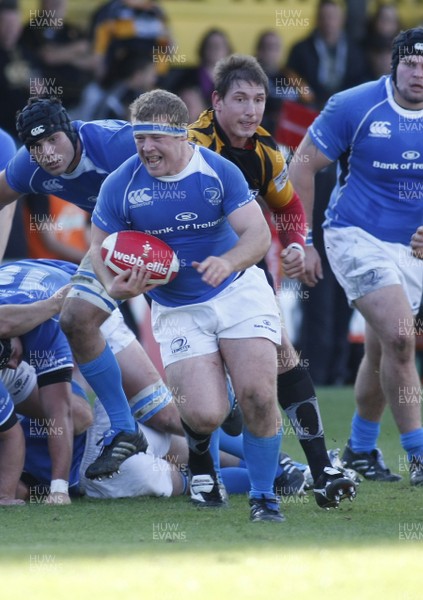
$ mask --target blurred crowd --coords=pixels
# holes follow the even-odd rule
[[[180,55],[166,12],[158,0],[109,0],[93,11],[90,23],[73,24],[67,18],[68,0],[40,0],[25,22],[18,0],[0,0],[0,127],[16,138],[15,112],[24,106],[30,95],[58,96],[74,119],[85,121],[99,119],[128,119],[128,105],[140,94],[158,87],[174,92],[185,101],[192,123],[211,103],[211,95],[214,88],[213,69],[218,60],[237,51],[231,39],[230,28],[212,24],[199,41],[195,61]],[[270,89],[263,124],[283,148],[288,160],[306,129],[333,93],[390,73],[391,41],[402,28],[396,1],[371,3],[365,1],[319,0],[309,33],[289,49],[285,49],[283,28],[261,31],[255,42],[254,53],[268,76]],[[302,358],[307,361],[313,381],[319,385],[339,385],[353,381],[360,354],[360,344],[351,344],[351,312],[344,295],[325,260],[323,280],[317,287],[297,293],[299,317],[294,338]],[[20,199],[5,259],[49,257],[79,262],[88,245],[89,219],[83,211],[52,196],[28,196]],[[315,245],[324,260],[325,254],[320,226],[335,178],[334,167],[330,167],[316,179],[316,208],[314,218]]]

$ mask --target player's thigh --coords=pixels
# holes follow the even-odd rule
[[[409,302],[401,285],[390,285],[376,290],[356,300],[355,304],[375,333],[378,337],[382,345],[394,343],[401,338],[404,340],[414,338],[413,325],[413,316]]]
[[[242,411],[245,425],[249,430],[257,435],[268,435],[273,429],[275,434],[280,424],[280,414],[277,404],[277,388],[276,384],[277,368],[277,350],[275,344],[266,338],[247,338],[236,340],[227,338],[220,340],[222,354],[231,376],[234,390]]]
[[[246,338],[238,339],[220,338],[220,349],[225,362],[228,368],[234,388],[235,394],[237,398],[241,398],[245,395],[251,393],[268,396],[274,393],[276,386],[277,364],[277,346],[269,339],[257,337],[259,338]]]
[[[219,426],[226,416],[228,404],[226,378],[225,372],[221,356],[219,352],[185,359],[172,363],[166,367],[166,377],[168,385],[172,391],[174,399],[183,420],[193,424],[193,426],[207,423]]]

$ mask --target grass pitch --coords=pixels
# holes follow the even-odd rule
[[[113,501],[76,500],[70,507],[47,507],[35,504],[19,507],[1,508],[0,513],[0,572],[2,583],[1,600],[75,599],[130,600],[135,599],[180,600],[189,598],[235,600],[294,598],[372,600],[378,598],[393,600],[419,600],[423,597],[421,567],[423,556],[423,489],[412,489],[409,484],[405,458],[391,416],[387,414],[383,423],[380,443],[388,465],[405,479],[395,484],[361,483],[354,503],[343,502],[339,510],[324,511],[318,508],[311,496],[284,499],[282,509],[287,519],[284,524],[249,524],[247,499],[242,496],[233,496],[228,509],[208,510],[191,507],[186,498],[164,499],[147,498]],[[348,435],[353,406],[352,390],[347,388],[321,389],[319,395],[328,448],[343,447]],[[292,431],[287,425],[283,449],[301,461],[303,455]]]

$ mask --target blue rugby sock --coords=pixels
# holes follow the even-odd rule
[[[96,394],[104,407],[109,417],[111,424],[111,429],[117,431],[134,431],[137,427],[122,387],[122,381],[120,369],[115,357],[107,343],[104,351],[95,359],[87,363],[79,364],[80,371]]]
[[[246,464],[243,458],[243,434],[235,437],[227,434],[222,430],[220,430],[220,450],[228,453],[241,459],[238,466],[246,470]],[[277,468],[276,477],[279,477],[283,472],[283,468],[278,464]]]
[[[239,436],[233,436],[229,435],[220,428],[220,442],[219,446],[221,450],[235,456],[239,458],[243,458],[243,437],[241,433]]]
[[[408,458],[409,462],[413,456],[417,456],[420,460],[423,460],[423,427],[415,430],[400,435],[400,439],[402,447],[407,451]]]
[[[273,486],[278,464],[278,460],[282,436],[282,428],[277,435],[270,437],[255,437],[245,426],[243,431],[244,443],[244,455],[250,481],[251,485],[250,498],[261,498],[263,495],[270,499],[275,497]]]
[[[361,452],[369,453],[377,447],[377,442],[380,431],[380,423],[370,421],[359,416],[356,411],[352,419],[350,444],[352,450],[357,453],[363,453]]]
[[[225,467],[221,469],[221,477],[226,489],[229,494],[241,494],[248,493],[251,487],[247,469],[238,467]]]

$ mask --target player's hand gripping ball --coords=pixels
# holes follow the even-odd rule
[[[128,230],[113,233],[104,239],[101,249],[101,256],[106,266],[117,275],[132,267],[145,265],[150,274],[148,284],[165,285],[175,278],[179,270],[179,261],[175,253],[165,242],[154,236],[138,231]]]

